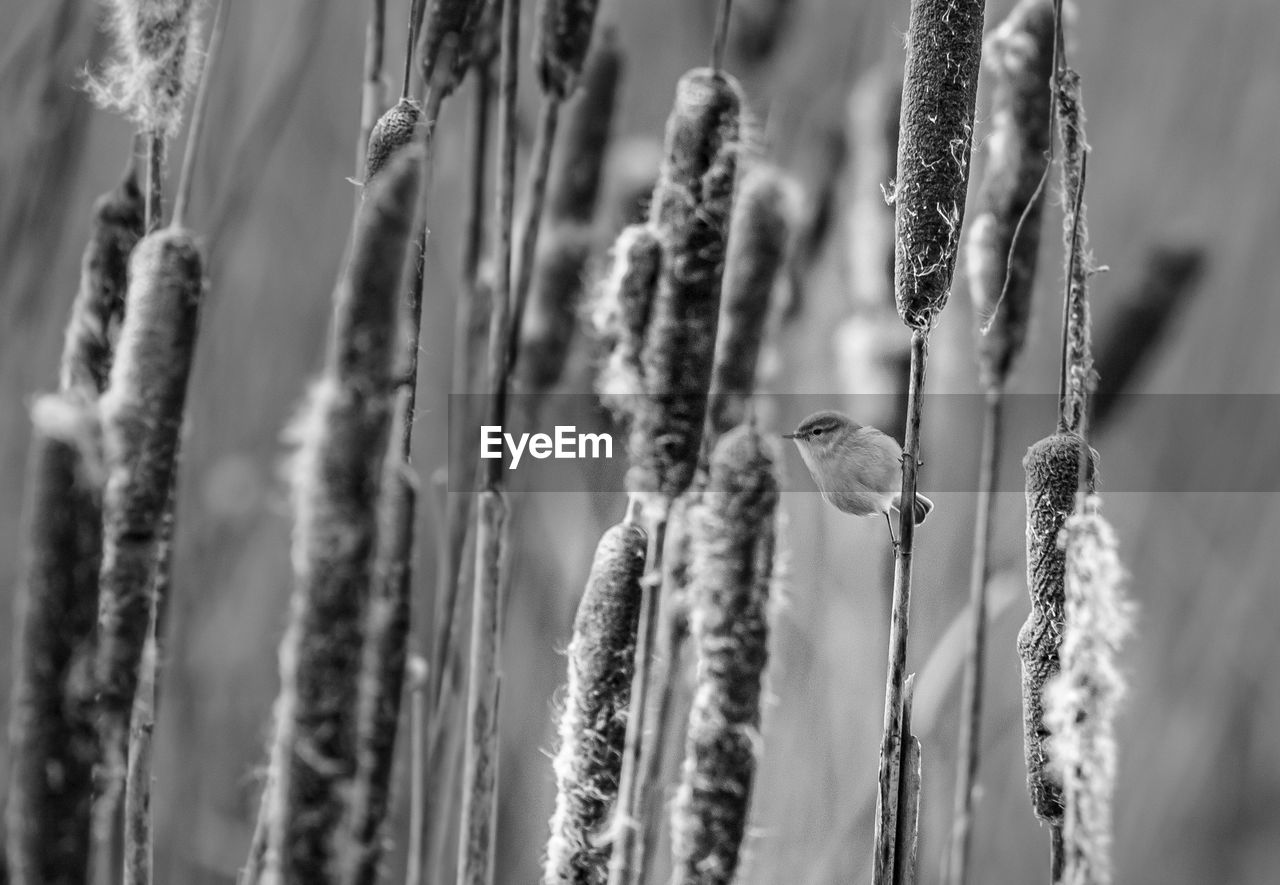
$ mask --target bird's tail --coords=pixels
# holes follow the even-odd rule
[[[917,493],[913,513],[914,521],[917,525],[923,524],[928,516],[934,508],[934,504],[929,498]],[[893,503],[894,509],[900,510],[901,498],[897,496]]]

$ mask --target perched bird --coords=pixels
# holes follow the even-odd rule
[[[891,539],[897,547],[890,511],[900,511],[902,475],[901,467],[902,449],[896,440],[873,427],[860,425],[839,412],[824,410],[815,413],[804,419],[793,433],[783,434],[784,438],[794,440],[805,463],[825,500],[843,512],[858,516],[868,516],[883,512],[889,525]],[[916,524],[922,524],[935,505],[925,496],[916,494],[913,513]]]

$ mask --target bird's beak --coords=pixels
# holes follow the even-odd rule
[[[780,436],[785,439],[794,439],[798,438],[798,433],[785,433]]]

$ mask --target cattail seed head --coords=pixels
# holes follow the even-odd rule
[[[538,10],[538,27],[535,46],[535,61],[542,89],[550,98],[562,100],[571,94],[575,89],[590,47],[598,0],[540,0]]]
[[[1047,741],[1049,733],[1045,720],[1044,687],[1060,670],[1059,647],[1063,636],[1065,613],[1065,557],[1058,543],[1058,535],[1074,507],[1081,474],[1081,457],[1087,458],[1084,474],[1087,491],[1092,492],[1095,455],[1076,434],[1058,433],[1045,438],[1031,446],[1022,462],[1026,475],[1026,557],[1032,609],[1018,636],[1018,650],[1022,663],[1024,742],[1029,794],[1036,816],[1045,823],[1061,824],[1063,812],[1062,785],[1049,764]]]
[[[199,249],[189,232],[167,227],[144,238],[136,245],[130,263],[127,309],[108,386],[100,401],[106,481],[103,494],[103,531],[98,644],[95,672],[104,718],[119,723],[128,721],[150,614],[152,580],[162,539],[160,528],[169,500],[195,342],[199,306],[204,292],[203,263]]]
[[[763,675],[768,659],[768,611],[775,550],[775,519],[779,493],[775,455],[754,426],[740,426],[722,437],[711,458],[708,485],[693,517],[690,626],[698,654],[698,681],[690,714],[682,780],[673,804],[672,825],[675,872],[672,881],[681,885],[728,885],[734,880],[746,827],[755,774]]]
[[[606,28],[587,62],[581,95],[572,107],[558,140],[555,167],[552,173],[547,206],[548,217],[553,224],[560,222],[591,223],[595,217],[624,61],[614,29]]]
[[[276,726],[271,759],[266,881],[327,881],[336,871],[337,835],[348,806],[348,788],[355,773],[359,676],[363,656],[365,620],[370,594],[370,567],[378,539],[376,507],[391,420],[394,341],[423,174],[424,148],[413,145],[397,153],[369,189],[357,219],[350,260],[336,289],[332,344],[324,373],[292,433],[299,445],[291,466],[294,519],[293,551],[294,586],[289,625],[281,647],[281,692],[276,704]]]
[[[101,196],[95,203],[89,241],[82,256],[79,286],[65,334],[60,373],[60,386],[63,391],[75,389],[96,397],[105,389],[111,367],[115,334],[124,311],[129,257],[143,233],[144,205],[133,164],[115,190]]]
[[[441,97],[451,94],[462,81],[474,58],[477,48],[477,37],[488,6],[493,5],[487,0],[428,0],[423,27],[422,48],[422,75],[429,88],[439,91]]]
[[[533,392],[546,391],[561,378],[568,357],[578,310],[578,297],[582,290],[584,275],[596,242],[595,231],[590,227],[562,223],[552,228],[540,242],[528,304],[522,320],[520,345],[522,357],[518,366],[522,389]]]
[[[772,295],[779,274],[786,261],[792,226],[794,193],[790,183],[777,168],[761,164],[750,168],[742,177],[735,200],[722,287],[722,297],[710,390],[711,396],[709,430],[714,440],[743,420],[747,401],[754,390],[756,372]]]
[[[647,540],[645,532],[636,525],[623,523],[610,528],[599,541],[588,582],[575,618],[573,637],[568,649],[568,687],[559,725],[560,747],[554,762],[557,794],[542,882],[546,885],[605,883],[611,846],[598,840],[607,824],[617,796],[630,696]]]
[[[416,136],[421,123],[422,109],[417,102],[409,98],[402,98],[380,117],[371,131],[366,156],[364,183],[366,188],[377,173],[383,168],[394,153],[412,142]]]
[[[976,319],[982,328],[978,343],[981,382],[987,388],[1002,385],[1025,341],[1039,249],[1043,196],[1039,193],[1048,164],[1052,99],[1049,81],[1053,66],[1054,0],[1022,0],[986,42],[985,62],[996,79],[991,116],[992,134],[984,141],[987,161],[978,196],[979,211],[971,223],[966,252],[969,285]]]
[[[718,319],[721,284],[739,151],[741,90],[733,79],[704,68],[688,72],[678,84],[675,105],[667,124],[666,157],[651,209],[651,219],[664,243],[664,262],[641,357],[645,396],[639,406],[630,439],[629,491],[675,499],[693,480],[702,436]]]
[[[734,4],[733,13],[734,21],[729,33],[733,52],[748,66],[760,65],[769,59],[780,41],[785,35],[797,5],[788,0],[739,0]]]
[[[1108,885],[1112,881],[1111,844],[1112,799],[1115,787],[1117,751],[1113,726],[1127,685],[1117,663],[1120,646],[1132,630],[1133,610],[1125,594],[1126,575],[1118,555],[1114,530],[1100,513],[1100,502],[1096,496],[1087,496],[1080,510],[1068,519],[1058,540],[1066,559],[1065,584],[1066,624],[1061,646],[1061,673],[1045,687],[1046,722],[1052,733],[1049,746],[1053,766],[1063,785],[1065,813],[1064,828],[1064,885]]]
[[[102,106],[118,110],[143,129],[174,136],[180,126],[186,94],[198,75],[197,24],[193,10],[194,0],[107,0],[109,18],[116,40],[116,56],[101,76],[91,81],[91,92]]]
[[[965,205],[985,0],[912,0],[909,25],[894,197],[896,212],[895,287],[898,314],[912,329],[929,329],[949,296]]]
[[[632,416],[643,390],[640,357],[663,261],[662,245],[653,229],[643,224],[635,224],[623,230],[613,247],[610,270],[600,285],[591,313],[592,326],[606,353],[596,384],[597,391],[606,405],[621,419]]]

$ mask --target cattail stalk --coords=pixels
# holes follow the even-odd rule
[[[693,517],[691,627],[698,654],[699,678],[690,715],[682,781],[671,814],[675,873],[671,882],[681,885],[730,885],[736,878],[754,785],[764,673],[768,660],[770,586],[774,570],[776,509],[779,497],[775,458],[754,426],[744,426],[727,433],[713,453],[707,487]]]
[[[1132,608],[1124,593],[1125,573],[1118,556],[1114,531],[1100,513],[1100,503],[1096,496],[1080,497],[1080,509],[1066,521],[1058,542],[1065,556],[1065,626],[1060,649],[1062,673],[1045,688],[1045,720],[1051,731],[1049,747],[1051,763],[1063,786],[1064,820],[1062,831],[1062,882],[1068,885],[1109,885],[1112,880],[1111,847],[1112,800],[1115,788],[1117,754],[1113,724],[1126,686],[1116,662],[1120,646],[1131,632]]]
[[[423,151],[411,147],[400,152],[370,189],[357,220],[350,260],[335,294],[333,337],[324,372],[299,429],[300,443],[293,474],[295,518],[293,554],[295,583],[290,622],[281,649],[281,693],[277,701],[270,775],[269,830],[264,876],[268,883],[324,882],[337,875],[339,832],[356,766],[358,682],[369,597],[370,568],[378,540],[376,501],[391,423],[393,362],[391,354],[422,178]]]
[[[594,222],[623,62],[614,29],[606,27],[585,68],[581,98],[573,106],[550,179],[547,209],[548,234],[539,248],[528,297],[529,302],[519,330],[522,358],[518,370],[525,389],[535,392],[546,391],[562,377],[576,323],[577,303],[583,287],[583,278],[596,241]]]
[[[369,15],[366,27],[362,90],[360,131],[357,143],[355,168],[360,175],[365,168],[366,150],[373,129],[381,114],[386,101],[383,73],[386,20],[386,0],[369,0]]]
[[[409,783],[410,795],[410,812],[405,885],[421,885],[425,860],[424,851],[427,805],[427,764],[426,749],[428,667],[426,659],[414,654],[408,661],[407,674],[411,696],[411,742]]]
[[[643,802],[649,788],[644,732],[662,575],[663,546],[670,505],[693,483],[705,424],[726,249],[739,152],[741,91],[735,80],[713,69],[694,69],[681,78],[667,128],[665,161],[650,210],[650,222],[663,246],[664,256],[640,357],[644,396],[639,397],[630,434],[628,488],[650,510],[650,554],[636,655],[635,674],[609,878],[610,885],[631,885],[644,879]]]
[[[514,367],[518,364],[518,345],[533,272],[552,157],[562,104],[577,88],[590,46],[599,0],[539,0],[535,60],[543,96],[528,175],[519,248],[516,258],[509,364]]]
[[[130,716],[151,615],[158,556],[165,541],[162,529],[174,480],[177,451],[204,283],[202,257],[191,233],[169,227],[146,237],[136,246],[131,260],[127,309],[107,390],[100,400],[106,480],[104,487],[102,561],[99,582],[99,633],[94,668],[100,714],[99,731],[105,765],[95,821],[95,881],[104,882],[114,875],[112,836],[126,769],[126,747]]]
[[[625,522],[608,530],[599,541],[587,586],[579,605],[569,648],[568,685],[559,724],[560,747],[553,764],[557,783],[557,797],[542,879],[543,885],[568,885],[606,882],[610,847],[599,842],[598,834],[607,824],[617,796],[633,672],[647,540],[645,532],[635,523]]]
[[[124,806],[124,885],[150,885],[152,880],[153,854],[151,818],[151,763],[154,740],[157,670],[157,610],[153,602],[146,643],[140,665],[140,676],[131,714]]]
[[[1084,132],[1079,75],[1062,62],[1055,76],[1056,109],[1062,153],[1062,195],[1067,211],[1064,217],[1064,244],[1066,255],[1066,291],[1064,302],[1062,353],[1059,394],[1059,432],[1080,432],[1085,419],[1086,401],[1094,380],[1091,352],[1088,284],[1093,272],[1092,259],[1088,252],[1088,237],[1083,198],[1087,169],[1087,145]]]
[[[1034,444],[1023,459],[1026,481],[1028,583],[1032,609],[1018,636],[1018,650],[1022,663],[1024,745],[1029,796],[1037,818],[1058,831],[1063,821],[1062,785],[1049,763],[1047,741],[1049,730],[1044,718],[1044,687],[1060,670],[1059,648],[1065,624],[1065,557],[1056,540],[1075,503],[1081,463],[1086,465],[1086,490],[1092,492],[1094,455],[1077,434],[1056,433]]]
[[[463,768],[462,802],[457,874],[458,885],[493,885],[494,835],[497,808],[498,716],[503,560],[508,528],[508,510],[503,490],[501,461],[494,459],[481,465],[476,521],[476,550]],[[509,378],[509,343],[511,331],[512,261],[512,221],[514,208],[520,0],[501,0],[501,58],[498,142],[497,203],[495,216],[496,276],[490,319],[488,350],[489,381],[488,424],[504,424]]]
[[[986,393],[977,506],[970,577],[971,632],[968,638],[961,701],[962,712],[952,834],[944,879],[951,885],[967,883],[972,817],[979,762],[986,638],[987,602],[996,478],[1001,455],[1001,430],[1005,384],[1025,341],[1037,263],[1043,201],[1041,192],[1048,169],[1052,96],[1049,86],[1054,52],[1054,0],[1022,0],[987,42],[986,64],[997,78],[992,113],[993,134],[986,140],[987,164],[978,197],[980,209],[971,224],[966,253],[970,289],[978,328],[979,379]]]
[[[985,5],[983,0],[912,0],[894,195],[896,223],[895,260],[895,296],[899,315],[912,331],[907,416],[904,445],[902,492],[904,500],[912,500],[917,491],[923,387],[928,336],[949,295],[968,180],[970,148]],[[901,760],[903,693],[905,679],[915,521],[911,507],[901,513],[892,603],[884,725],[880,748],[873,881],[877,885],[900,882],[901,869],[895,877],[895,846],[900,838],[898,796]]]
[[[919,740],[912,731],[911,721],[914,697],[915,673],[907,676],[904,686],[902,722],[903,739],[901,751],[899,795],[900,837],[897,841],[895,852],[895,869],[900,885],[916,885],[918,877],[918,840],[921,782],[921,748]]]

